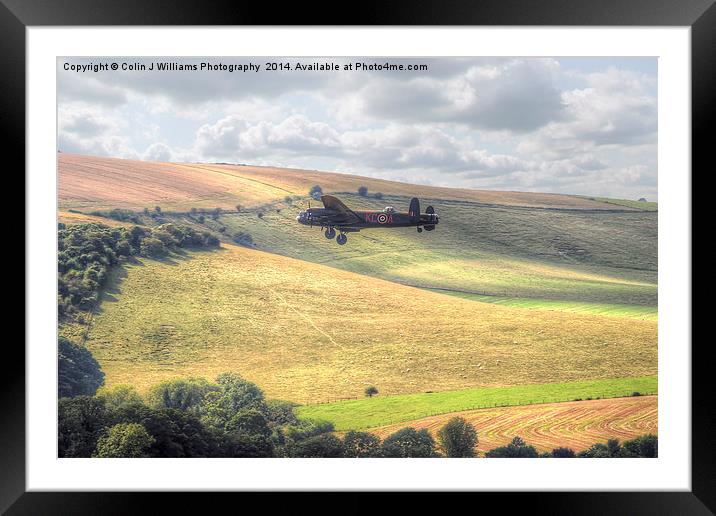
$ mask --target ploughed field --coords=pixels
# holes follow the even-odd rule
[[[558,447],[569,447],[576,451],[587,449],[595,443],[614,438],[624,441],[647,433],[658,434],[658,405],[656,396],[633,397],[578,401],[475,410],[441,415],[373,429],[370,431],[383,438],[405,426],[410,426],[418,429],[427,428],[436,438],[436,433],[451,417],[460,416],[475,426],[478,434],[477,450],[481,454],[491,449],[508,444],[516,435],[521,437],[540,452],[550,451]]]

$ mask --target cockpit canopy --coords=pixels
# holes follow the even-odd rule
[[[383,209],[383,212],[388,213],[393,213],[395,212],[395,208],[391,206],[388,206]]]

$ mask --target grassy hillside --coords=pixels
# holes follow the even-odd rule
[[[657,320],[658,316],[657,306],[649,306],[614,304],[551,300],[543,299],[517,298],[510,298],[494,296],[473,294],[456,291],[436,290],[434,291],[480,302],[491,303],[507,306],[530,309],[557,311],[563,311],[573,313],[584,313],[616,317],[626,317],[647,320]]]
[[[62,208],[104,209],[117,207],[142,209],[147,206],[159,205],[164,209],[187,209],[192,206],[209,208],[218,207],[233,209],[237,203],[252,207],[275,202],[292,195],[304,195],[315,184],[321,185],[325,192],[356,191],[359,186],[367,186],[370,191],[393,195],[431,197],[512,206],[547,207],[583,209],[614,209],[608,203],[583,197],[557,194],[507,192],[422,186],[351,175],[304,170],[213,164],[147,162],[61,153],[58,157],[59,177],[59,201]]]
[[[251,234],[254,246],[258,249],[414,286],[445,289],[463,293],[518,298],[531,298],[656,307],[657,301],[657,218],[655,213],[631,212],[598,212],[487,207],[471,203],[425,199],[424,203],[432,202],[442,218],[436,231],[419,234],[412,228],[367,230],[349,236],[348,244],[342,247],[324,237],[319,229],[302,226],[295,222],[295,215],[300,208],[277,205],[243,213],[227,213],[217,221],[207,219],[204,226],[218,230],[224,227],[225,237],[239,233]],[[409,201],[407,197],[387,196],[382,200],[369,200],[354,194],[344,193],[340,196],[353,208],[379,208],[389,204],[405,210]],[[180,217],[184,223],[192,221],[186,217]]]
[[[569,447],[576,451],[584,450],[597,442],[605,442],[612,437],[623,441],[649,433],[658,434],[658,404],[656,396],[635,397],[521,406],[477,410],[430,417],[410,422],[410,426],[419,429],[426,428],[434,435],[450,418],[457,415],[466,419],[477,428],[479,454],[499,446],[504,446],[516,436],[522,437],[527,443],[536,447],[539,452],[548,451],[558,447]],[[405,423],[371,429],[371,431],[383,438],[403,427]]]
[[[561,306],[570,310],[577,303],[608,305],[601,313],[620,314],[654,312],[657,304],[657,214],[575,196],[451,189],[406,184],[339,174],[245,166],[152,163],[60,154],[60,205],[90,211],[121,205],[138,209],[162,205],[165,220],[197,225],[214,231],[227,242],[236,234],[249,235],[257,249],[409,285],[443,290],[458,294],[568,302]],[[308,228],[295,223],[295,213],[309,204],[305,192],[316,183],[327,192],[336,192],[351,207],[379,209],[387,205],[406,210],[412,194],[420,196],[424,206],[434,205],[442,220],[436,231],[419,235],[414,229],[372,230],[350,235],[348,245],[341,247],[323,237],[318,228]],[[207,216],[200,225],[188,210],[217,207],[229,207],[216,221]],[[355,194],[359,184],[386,195],[380,200]],[[234,210],[237,202],[245,206],[240,214]]]
[[[89,330],[86,344],[105,370],[107,384],[129,383],[143,389],[171,376],[214,376],[223,371],[236,371],[260,385],[270,397],[306,402],[361,395],[366,385],[374,384],[386,395],[487,386],[515,385],[656,374],[657,362],[657,326],[655,322],[558,312],[536,312],[464,300],[263,252],[228,245],[216,252],[194,252],[162,261],[147,260],[115,270],[114,277]],[[76,326],[62,329],[77,339]]]
[[[653,394],[657,392],[657,376],[647,376],[561,383],[484,388],[393,396],[383,396],[354,400],[349,400],[299,407],[298,413],[303,417],[333,422],[337,430],[361,429],[411,421],[430,416],[491,407],[510,406],[569,401],[591,398],[608,398],[628,396],[635,392]]]

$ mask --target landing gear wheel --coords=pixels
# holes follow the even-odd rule
[[[417,231],[418,233],[422,233],[423,229],[424,228],[418,227],[417,226]]]
[[[346,244],[347,240],[347,236],[344,234],[339,234],[336,240],[339,245],[343,245]]]
[[[336,236],[336,232],[334,228],[330,227],[326,229],[324,234],[327,239],[332,239]]]

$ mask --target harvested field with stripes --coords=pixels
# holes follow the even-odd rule
[[[516,435],[521,437],[540,452],[549,451],[557,447],[569,447],[579,452],[598,442],[604,442],[611,437],[623,441],[648,433],[658,434],[657,396],[633,397],[558,403],[477,410],[453,413],[377,428],[370,431],[384,438],[403,427],[426,428],[434,435],[453,416],[463,417],[477,428],[479,441],[478,446],[479,456],[491,449],[508,444]]]

